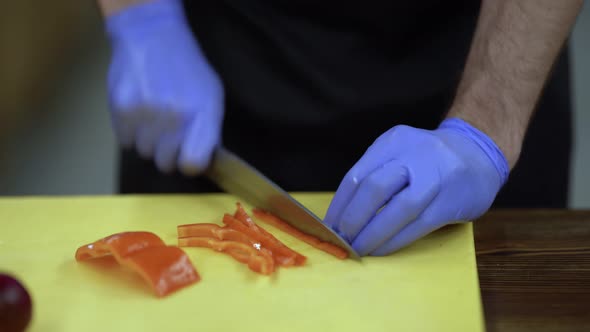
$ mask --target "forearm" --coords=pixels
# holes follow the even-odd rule
[[[149,2],[153,0],[97,0],[99,6],[101,10],[103,17],[107,17],[114,13],[127,7],[132,5]]]
[[[479,20],[463,76],[454,101],[448,116],[461,118],[483,131],[494,140],[505,155],[511,168],[515,165],[518,159],[526,130],[532,114],[554,62],[568,36],[584,0],[483,0]]]

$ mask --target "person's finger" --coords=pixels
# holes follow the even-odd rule
[[[114,86],[109,87],[110,93],[109,106],[111,110],[111,122],[115,136],[120,145],[126,148],[131,148],[134,144],[137,132],[137,129],[141,121],[141,115],[137,103],[138,97],[136,91],[128,85],[114,83]]]
[[[349,203],[357,189],[357,187],[360,181],[356,176],[352,176],[350,172],[343,178],[340,184],[335,193],[331,201],[325,216],[322,222],[336,231],[339,231],[335,228],[345,207]],[[344,236],[343,234],[340,235]]]
[[[159,170],[165,173],[169,173],[175,170],[177,166],[176,161],[178,157],[179,151],[183,136],[183,133],[179,131],[175,132],[170,132],[162,134],[159,140],[156,144],[154,161]]]
[[[218,122],[214,117],[219,116],[220,112],[215,110],[211,111],[199,112],[194,118],[181,144],[179,158],[179,167],[182,172],[187,175],[195,175],[200,173],[205,170],[208,166],[215,148],[219,142],[220,136],[220,128],[214,124]]]
[[[432,165],[427,165],[422,163],[413,167],[410,171],[410,177],[408,186],[398,194],[394,195],[381,211],[376,215],[372,219],[357,236],[352,244],[353,248],[361,255],[367,255],[373,251],[395,235],[408,224],[413,221],[427,209],[429,205],[436,197],[440,189],[440,180],[426,175],[437,171],[430,169]]]
[[[353,240],[363,228],[377,213],[391,197],[400,191],[408,182],[408,173],[405,167],[396,160],[392,160],[365,177],[354,194],[349,203],[344,209],[340,219],[334,227],[343,237],[349,241]]]
[[[187,127],[189,127],[185,124],[190,122],[188,117],[186,114],[175,112],[169,112],[166,116],[159,120],[163,129],[157,142],[156,141],[154,160],[159,170],[165,173],[169,173],[173,171],[177,168],[177,162],[181,144],[187,132]]]
[[[347,172],[336,191],[329,206],[323,222],[330,227],[334,228],[340,219],[345,208],[349,203],[354,195],[358,187],[363,180],[367,176],[384,164],[395,158],[399,149],[402,144],[407,144],[407,142],[400,142],[395,140],[396,134],[401,128],[394,128],[381,136],[371,145],[352,168]]]
[[[162,111],[159,112],[155,110],[147,109],[143,109],[141,124],[137,130],[136,145],[137,150],[140,155],[145,158],[153,158],[156,143],[159,139],[164,129],[164,125],[161,120],[161,115]]]

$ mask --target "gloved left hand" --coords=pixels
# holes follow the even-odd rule
[[[473,220],[488,210],[509,175],[509,166],[502,152],[488,136],[466,122],[457,118],[444,120],[437,129],[432,131],[397,125],[379,137],[346,175],[337,190],[326,215],[324,222],[348,240],[360,255],[387,255],[447,224]]]
[[[182,0],[153,0],[130,6],[109,16],[105,23],[112,46],[112,61],[109,69],[108,84],[113,128],[121,145],[128,148],[134,147],[143,158],[151,158],[161,172],[179,170],[188,175],[198,174],[207,168],[216,147],[221,144],[221,134],[224,115],[224,90],[222,82],[214,67],[210,64],[196,37],[191,30],[184,13]]]

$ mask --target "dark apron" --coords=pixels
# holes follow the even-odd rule
[[[190,1],[186,4],[193,29],[209,59],[224,81],[226,92],[226,112],[223,131],[223,144],[244,158],[288,191],[335,191],[342,178],[377,137],[394,125],[403,124],[426,129],[434,129],[447,112],[463,66],[477,17],[477,10],[472,1],[457,2],[457,8],[449,8],[448,2],[411,9],[424,20],[409,19],[404,26],[390,27],[384,18],[377,17],[386,9],[378,8],[368,14],[365,21],[353,22],[344,12],[341,23],[338,15],[326,15],[326,26],[313,30],[316,17],[292,22],[293,18],[280,9],[262,5],[263,1],[199,1]],[[495,202],[495,207],[567,207],[571,144],[571,114],[568,53],[566,49],[557,63],[530,125],[519,162]],[[159,172],[152,161],[142,159],[133,151],[121,151],[119,185],[120,193],[188,193],[221,191],[203,177],[188,178],[178,173],[166,175]],[[442,7],[454,15],[446,21],[440,21]],[[402,52],[390,48],[386,40],[395,40],[396,48],[406,50]],[[401,38],[412,31],[411,38]],[[419,36],[424,43],[416,43]]]

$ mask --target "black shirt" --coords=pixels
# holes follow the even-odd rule
[[[259,120],[277,124],[304,125],[318,125],[332,122],[339,118],[369,113],[402,112],[404,108],[427,98],[452,93],[459,79],[475,27],[479,9],[479,1],[448,1],[440,0],[418,1],[366,1],[362,2],[273,0],[196,0],[186,2],[187,12],[196,35],[206,54],[223,79],[230,103],[238,105],[243,113]]]

